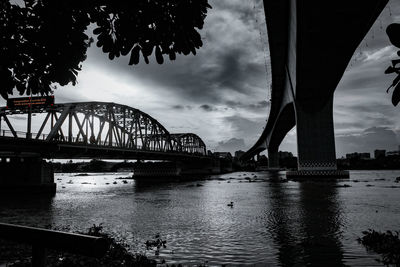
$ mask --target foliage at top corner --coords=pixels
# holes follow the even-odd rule
[[[391,74],[396,72],[397,76],[387,90],[387,94],[389,91],[393,86],[394,89],[392,95],[392,103],[395,107],[400,101],[400,66],[399,68],[400,62],[400,58],[391,61],[393,63],[385,70],[385,74]],[[400,48],[400,24],[396,23],[392,23],[394,24],[391,24],[387,27],[386,32],[392,45],[398,48]],[[400,57],[400,49],[396,54]]]
[[[154,52],[156,60],[161,65],[164,61],[164,56],[174,61],[177,54],[196,54],[196,50],[202,46],[202,41],[197,29],[202,29],[209,5],[207,0],[137,0],[133,1],[111,0],[65,0],[61,1],[47,0],[6,0],[0,2],[0,79],[2,83],[0,94],[4,99],[16,89],[21,94],[39,94],[46,95],[52,92],[53,86],[57,84],[63,86],[71,83],[75,85],[78,73],[81,69],[81,64],[86,58],[87,49],[93,41],[111,60],[120,56],[130,56],[129,65],[138,64],[142,55],[144,62],[149,63],[149,58]],[[94,24],[93,34],[94,39],[86,34],[89,24]]]

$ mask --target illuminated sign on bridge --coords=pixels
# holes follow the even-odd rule
[[[7,109],[26,109],[31,107],[34,108],[44,108],[55,105],[54,104],[54,96],[44,96],[40,97],[31,97],[13,98],[9,98],[7,101]]]

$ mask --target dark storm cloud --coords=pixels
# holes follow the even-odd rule
[[[335,114],[341,119],[334,124],[337,129],[344,129],[352,127],[352,128],[356,127],[361,130],[371,126],[392,126],[396,124],[397,120],[398,111],[392,106],[382,101],[384,103],[369,103],[361,102],[361,103],[348,106],[339,105],[336,107]]]
[[[234,101],[226,101],[225,104],[227,106],[230,108],[234,109],[238,109],[240,108],[257,110],[260,109],[266,109],[270,104],[268,101],[264,100],[258,102],[249,104],[243,104],[242,102]]]
[[[217,1],[209,1],[213,8],[206,19],[204,30],[200,31],[204,45],[198,52],[196,56],[191,55],[187,56],[179,55],[173,63],[168,60],[161,67],[156,63],[154,58],[150,59],[151,63],[147,65],[142,62],[137,66],[128,66],[128,57],[124,57],[111,61],[95,46],[90,49],[88,59],[92,64],[104,66],[112,74],[124,75],[126,79],[139,79],[150,86],[163,88],[159,90],[167,90],[172,95],[176,95],[180,98],[192,102],[217,104],[223,102],[227,94],[233,91],[242,94],[252,94],[252,90],[260,88],[260,81],[266,84],[266,77],[262,47],[259,38],[259,31],[256,24],[256,17],[254,13],[254,5],[250,3],[241,3],[241,1],[225,1],[221,3]],[[261,1],[257,1],[257,7],[260,8]],[[231,33],[232,29],[236,32]]]
[[[199,108],[203,110],[209,112],[214,111],[218,110],[217,109],[207,104],[204,104],[199,107]]]
[[[224,120],[226,124],[230,125],[233,136],[246,138],[245,139],[246,141],[246,145],[248,142],[248,148],[257,140],[262,131],[266,121],[258,119],[254,120],[253,120],[237,115],[233,116],[225,117]]]
[[[246,60],[251,55],[249,51],[229,47],[222,51],[209,51],[206,56],[207,51],[200,51],[196,57],[190,56],[177,59],[174,63],[167,62],[168,67],[159,66],[154,62],[148,65],[141,65],[130,69],[126,67],[127,59],[121,59],[119,65],[116,61],[110,63],[118,68],[112,68],[111,67],[110,72],[118,71],[119,68],[132,79],[136,77],[146,82],[151,86],[155,85],[163,90],[167,90],[172,95],[176,95],[192,102],[200,102],[219,103],[224,101],[225,97],[231,90],[242,94],[251,93],[252,88],[258,88],[260,80],[265,80],[266,75],[263,69],[263,63],[253,63]],[[98,53],[95,50],[90,53]],[[104,57],[104,61],[109,60]],[[99,57],[103,57],[102,53]],[[111,62],[103,62],[108,64]]]
[[[347,135],[337,136],[336,139],[337,156],[344,155],[347,153],[360,152],[367,152],[372,153],[376,149],[385,149],[388,151],[397,150],[398,146],[398,134],[393,130],[389,128],[385,127],[371,127],[358,134]]]
[[[271,104],[265,100],[262,101],[260,101],[255,104],[251,104],[247,106],[250,108],[258,109],[262,108],[265,108],[269,106]]]
[[[246,148],[245,144],[244,139],[240,138],[231,138],[230,140],[218,142],[218,145],[216,146],[215,151],[220,152],[231,152],[231,153],[233,156],[235,151],[242,150]]]
[[[184,108],[184,106],[180,105],[173,105],[172,108],[178,110],[183,110]]]

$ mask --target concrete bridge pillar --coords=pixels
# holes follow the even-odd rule
[[[297,133],[298,155],[298,171],[303,170],[307,171],[312,170],[337,170],[334,134],[333,115],[333,98],[331,98],[321,110],[315,111],[306,111],[302,109],[301,105],[296,105]]]
[[[288,177],[314,177],[312,176],[319,177],[324,176],[333,177],[348,177],[348,172],[344,171],[338,171],[336,162],[335,141],[333,119],[333,98],[332,96],[321,109],[315,110],[310,109],[304,110],[301,105],[296,105],[296,120],[297,134],[298,156],[298,171],[286,173]]]
[[[279,158],[278,149],[268,149],[268,168],[271,169],[279,169]]]
[[[51,163],[47,163],[41,157],[31,157],[15,156],[11,157],[7,156],[0,156],[0,193],[45,193],[54,194],[56,191],[56,185],[54,182],[54,172]]]

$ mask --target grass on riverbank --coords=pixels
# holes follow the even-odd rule
[[[399,232],[385,231],[387,232],[383,233],[373,230],[369,229],[368,231],[364,231],[363,234],[364,236],[358,239],[359,242],[365,246],[367,250],[372,251],[380,255],[381,255],[381,262],[385,265],[391,265],[400,266],[400,243]]]
[[[106,255],[98,259],[64,252],[51,250],[47,250],[46,266],[65,267],[93,267],[142,266],[146,267],[158,266],[155,260],[148,259],[145,255],[139,254],[135,254],[128,252],[127,245],[121,242],[118,242],[108,234],[102,232],[102,226],[93,225],[85,234],[104,238],[109,245],[109,249],[106,254]],[[11,242],[7,242],[0,240],[0,263],[7,263],[11,267],[31,267],[31,251],[30,246],[18,244]]]

